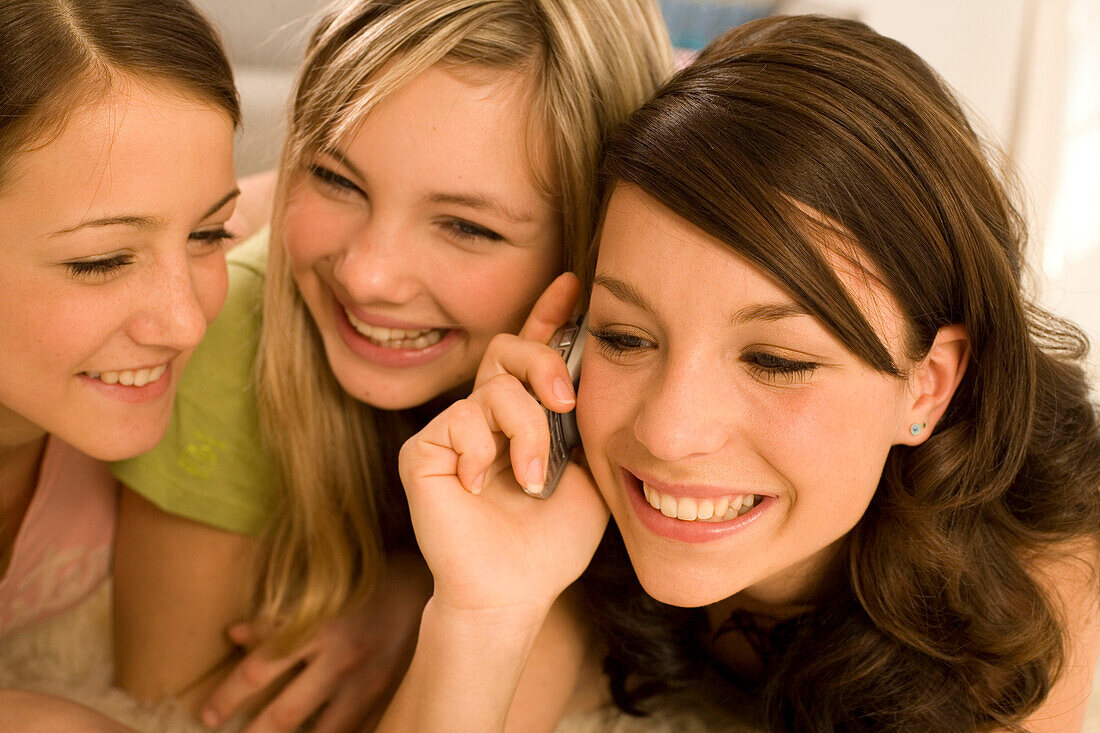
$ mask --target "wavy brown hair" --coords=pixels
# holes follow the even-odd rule
[[[900,304],[907,322],[909,358],[923,358],[941,326],[964,324],[972,353],[963,381],[931,436],[919,447],[893,447],[870,508],[849,537],[830,584],[816,608],[779,626],[756,698],[770,728],[793,731],[950,731],[1000,726],[1015,729],[1047,696],[1064,660],[1065,641],[1059,606],[1037,579],[1036,558],[1054,557],[1075,541],[1100,542],[1100,432],[1080,362],[1088,347],[1081,331],[1026,299],[1021,282],[1025,229],[991,149],[980,141],[946,84],[913,51],[857,22],[812,16],[766,18],[734,29],[716,40],[614,135],[602,164],[607,193],[616,185],[635,185],[686,220],[723,242],[783,287],[856,355],[883,373],[903,374],[837,277],[821,245],[823,220],[864,258]],[[670,608],[645,597],[632,573],[624,573],[625,553],[612,529],[585,583],[585,594],[610,644],[609,668],[617,701],[628,710],[652,690],[704,673],[710,662],[696,632],[705,625],[698,611]],[[648,682],[627,690],[628,674]]]

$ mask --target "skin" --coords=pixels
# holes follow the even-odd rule
[[[413,407],[471,381],[492,336],[518,330],[535,297],[561,268],[560,224],[550,196],[537,184],[547,173],[532,166],[544,142],[529,139],[529,78],[511,72],[474,75],[437,64],[409,81],[373,109],[356,133],[333,150],[318,154],[297,180],[286,209],[285,242],[299,289],[322,336],[329,363],[344,389],[360,400],[385,410]],[[412,330],[451,329],[446,349],[412,366],[379,364],[355,350],[368,341],[351,328],[345,310],[368,324]]]
[[[52,433],[94,457],[109,460],[132,456],[154,446],[167,426],[179,373],[225,299],[226,275],[221,246],[236,190],[230,158],[232,124],[225,113],[190,100],[172,91],[133,83],[73,112],[62,134],[47,144],[17,156],[12,179],[0,196],[0,326],[6,344],[0,356],[0,425],[9,447]],[[167,388],[152,398],[137,400],[88,377],[84,373],[141,369],[165,364]]]
[[[879,374],[859,362],[816,321],[785,308],[790,296],[728,249],[636,189],[620,188],[613,195],[602,233],[577,410],[588,471],[571,464],[553,497],[540,503],[521,494],[526,466],[547,451],[549,437],[540,405],[564,413],[574,402],[557,395],[554,386],[567,377],[563,361],[543,343],[571,306],[573,299],[555,284],[540,300],[520,337],[499,336],[487,352],[473,395],[451,406],[404,446],[400,463],[418,540],[435,578],[435,594],[423,617],[420,644],[384,730],[442,729],[448,717],[475,721],[469,730],[496,730],[514,694],[515,669],[536,664],[530,640],[552,598],[585,568],[609,507],[645,589],[660,601],[705,607],[714,622],[738,607],[780,616],[811,600],[838,543],[866,509],[890,444],[918,445],[941,417],[965,370],[970,354],[965,330],[957,324],[940,329],[927,355],[914,364],[902,356],[903,323],[893,302],[869,272],[852,272],[833,257],[839,276],[905,372],[903,380]],[[1096,543],[1059,547],[1035,563],[1035,575],[1048,589],[1066,624],[1069,661],[1044,704],[1023,724],[1031,731],[1079,731],[1100,643],[1095,594]],[[651,509],[622,466],[684,497],[749,490],[770,497],[724,529],[670,530],[689,520],[640,516]],[[769,421],[752,420],[763,410]]]
[[[318,153],[294,179],[285,211],[284,238],[296,282],[322,336],[328,360],[340,384],[357,399],[387,410],[416,406],[469,383],[492,336],[503,330],[517,331],[537,294],[553,277],[561,263],[560,222],[553,197],[537,183],[545,180],[543,140],[529,140],[530,90],[526,76],[496,71],[463,74],[438,65],[417,76],[379,103],[356,130],[332,150]],[[412,651],[408,644],[430,587],[419,575],[404,573],[397,589],[381,588],[379,598],[407,598],[389,615],[410,621],[381,625],[370,603],[325,624],[312,639],[286,656],[263,641],[266,630],[235,627],[231,634],[249,653],[235,668],[223,663],[234,649],[225,630],[250,614],[247,595],[238,578],[253,576],[257,541],[172,517],[141,500],[129,500],[122,509],[144,519],[141,534],[120,533],[119,545],[156,547],[155,561],[118,569],[133,580],[126,585],[148,606],[169,597],[180,612],[125,620],[135,631],[128,646],[126,679],[149,700],[181,692],[187,705],[211,725],[269,697],[288,668],[302,661],[306,665],[248,725],[248,733],[289,730],[327,701],[317,731],[344,730],[380,712],[371,691],[387,697]],[[447,349],[414,367],[384,366],[362,357],[348,342],[350,328],[337,301],[365,321],[410,328],[449,326],[456,332]],[[271,179],[260,177],[241,185],[249,199],[240,219],[250,228],[261,214]],[[574,644],[564,658],[571,669],[584,664],[584,649]],[[554,674],[543,672],[524,683],[553,690]],[[169,669],[150,669],[149,656],[177,660]],[[568,638],[568,618],[547,631]],[[528,723],[525,710],[515,710],[516,730]],[[188,612],[201,602],[202,613]]]
[[[72,111],[59,135],[18,155],[0,198],[0,326],[6,345],[0,352],[0,474],[21,478],[4,482],[5,536],[9,544],[32,494],[42,442],[51,433],[98,459],[111,460],[133,456],[154,446],[167,428],[179,373],[224,301],[227,283],[222,245],[237,193],[231,155],[233,124],[226,112],[173,89],[120,76],[114,90]],[[161,379],[143,388],[107,386],[86,373],[130,370],[165,365]],[[116,569],[144,559],[145,546],[116,547]],[[116,611],[124,617],[132,611],[125,577],[116,576]],[[92,715],[73,707],[71,727],[92,730]],[[30,716],[41,699],[13,696],[12,706],[26,704]],[[125,649],[131,628],[119,625],[115,638]],[[123,535],[129,530],[124,492],[119,522]],[[56,715],[69,715],[69,708],[59,706]],[[151,612],[165,608],[157,598]]]
[[[679,606],[703,606],[744,591],[762,601],[777,604],[798,601],[834,553],[839,542],[861,518],[875,492],[887,454],[895,442],[911,442],[913,388],[906,381],[878,372],[855,356],[779,288],[727,248],[631,187],[615,191],[605,223],[590,310],[591,339],[582,364],[582,389],[601,396],[578,404],[578,420],[593,476],[620,529],[643,586],[656,599]],[[668,496],[702,499],[750,494],[769,497],[739,522],[700,525],[715,531],[702,542],[685,542],[665,534],[680,528],[647,503],[630,501],[630,493],[641,497],[643,479]],[[889,294],[842,272],[842,277],[874,324],[889,324],[887,346],[901,360],[900,316]]]

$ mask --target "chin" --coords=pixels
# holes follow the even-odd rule
[[[635,569],[640,582],[646,593],[659,602],[678,607],[687,608],[703,607],[723,600],[743,590],[744,586],[730,587],[726,584],[719,584],[706,577],[690,571],[680,573],[676,569],[664,567],[650,571],[635,565]]]
[[[166,425],[153,432],[142,433],[140,437],[129,431],[123,436],[113,436],[108,432],[101,433],[91,438],[85,439],[70,438],[62,434],[57,435],[80,451],[95,459],[106,462],[126,460],[150,451],[158,445],[166,430]]]

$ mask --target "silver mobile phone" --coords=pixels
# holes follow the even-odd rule
[[[550,448],[544,485],[542,492],[532,495],[542,498],[548,498],[554,491],[574,448],[581,444],[574,411],[559,413],[543,408],[548,420],[550,432]],[[583,349],[587,336],[587,315],[578,322],[570,322],[561,327],[550,340],[549,345],[558,351],[566,363],[567,369],[575,390],[579,382],[581,361]]]

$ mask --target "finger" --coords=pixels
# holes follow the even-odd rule
[[[236,646],[246,647],[252,644],[260,638],[260,635],[254,631],[252,624],[245,622],[231,625],[226,631],[228,637]]]
[[[559,412],[567,412],[575,406],[575,391],[563,358],[556,350],[544,344],[531,341],[509,334],[498,334],[492,340],[479,369],[475,385],[480,386],[496,376],[503,374],[510,374],[529,386],[539,400],[550,409]]]
[[[241,733],[282,733],[295,730],[312,714],[329,699],[339,680],[339,675],[334,671],[316,664],[311,664],[289,682],[276,698],[266,705]]]
[[[305,645],[291,654],[283,657],[274,657],[270,652],[270,646],[265,643],[245,656],[207,698],[202,714],[203,722],[210,727],[216,727],[234,714],[245,704],[268,687],[302,659],[311,647]]]
[[[494,378],[471,396],[472,400],[482,405],[490,428],[502,432],[508,439],[513,473],[517,481],[528,493],[535,494],[541,493],[545,477],[545,467],[550,445],[549,426],[542,408],[517,379],[509,375],[501,375]]]
[[[399,454],[399,472],[406,492],[415,492],[425,480],[437,480],[441,477],[454,476],[465,490],[478,494],[484,484],[485,474],[502,450],[504,439],[494,436],[482,406],[468,397],[451,405],[403,445]]]
[[[506,440],[504,435],[499,432],[495,432],[487,419],[483,409],[476,401],[464,400],[453,406],[455,420],[448,422],[448,439],[457,455],[455,473],[463,487],[472,493],[479,494],[487,480],[493,464],[502,454]]]
[[[554,280],[537,300],[519,333],[522,338],[539,343],[546,343],[560,326],[569,320],[580,293],[580,283],[577,277],[571,273],[563,273]]]

